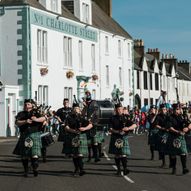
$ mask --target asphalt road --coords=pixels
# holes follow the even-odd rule
[[[104,146],[105,157],[101,158],[101,162],[95,164],[93,161],[89,163],[85,162],[85,169],[87,174],[82,177],[72,177],[73,167],[72,159],[65,159],[61,153],[62,144],[58,142],[48,148],[48,158],[46,163],[40,162],[39,173],[39,177],[33,177],[32,172],[27,179],[23,177],[23,168],[19,158],[12,154],[12,152],[16,143],[14,140],[0,141],[0,191],[60,191],[117,191],[166,191],[164,190],[173,191],[189,191],[191,186],[191,174],[182,175],[182,169],[180,163],[180,159],[178,159],[177,174],[175,175],[171,175],[171,169],[167,168],[159,168],[161,163],[158,160],[158,155],[156,152],[155,161],[150,160],[149,148],[147,144],[147,139],[146,135],[141,135],[139,136],[130,136],[129,139],[132,155],[128,159],[128,167],[131,173],[126,176],[119,177],[115,175],[115,169],[113,157],[107,155],[108,145],[108,139]],[[188,168],[191,169],[191,154],[188,157]]]

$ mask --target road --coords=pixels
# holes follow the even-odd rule
[[[33,190],[42,191],[117,191],[115,190],[124,191],[162,191],[166,190],[173,191],[188,191],[191,186],[191,174],[182,175],[182,170],[180,162],[178,158],[177,175],[171,175],[171,169],[167,168],[160,168],[160,161],[158,161],[158,155],[156,152],[155,161],[150,160],[149,148],[147,144],[147,136],[145,135],[136,136],[132,135],[129,139],[132,155],[128,157],[128,168],[131,173],[126,176],[119,177],[115,175],[115,169],[113,157],[107,154],[109,137],[107,139],[104,148],[105,157],[103,157],[99,163],[90,162],[90,163],[85,162],[85,169],[87,173],[82,177],[72,177],[73,167],[72,159],[67,159],[61,154],[62,144],[58,142],[48,148],[48,158],[46,163],[40,162],[39,173],[39,177],[33,177],[32,172],[27,179],[23,177],[23,169],[19,158],[11,153],[12,152],[16,143],[15,140],[1,141],[0,144],[0,191],[35,191]],[[188,157],[188,168],[191,168],[191,154]]]

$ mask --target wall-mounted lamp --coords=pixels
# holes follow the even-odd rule
[[[56,18],[58,20],[60,16],[59,14]]]
[[[86,28],[90,25],[88,24],[86,24],[85,27]]]
[[[116,34],[113,34],[112,37],[116,36]]]
[[[1,80],[0,83],[0,91],[2,91],[3,84]]]

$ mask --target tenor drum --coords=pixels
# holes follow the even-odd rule
[[[41,134],[41,139],[43,148],[44,147],[46,147],[54,143],[54,140],[50,132],[46,132],[46,133]]]

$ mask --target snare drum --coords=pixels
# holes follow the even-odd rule
[[[54,140],[50,132],[46,132],[46,133],[41,134],[41,139],[43,148],[44,147],[46,147],[54,143]]]

